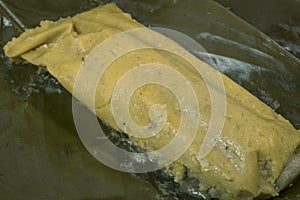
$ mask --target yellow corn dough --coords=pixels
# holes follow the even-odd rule
[[[276,181],[290,156],[300,143],[300,133],[286,120],[266,105],[230,79],[222,75],[226,90],[227,102],[226,119],[222,135],[213,149],[205,158],[201,160],[197,157],[210,120],[211,114],[210,98],[208,90],[202,78],[191,65],[179,57],[161,50],[144,49],[138,51],[134,51],[124,55],[111,64],[99,82],[96,95],[96,115],[114,129],[119,130],[113,118],[111,108],[111,98],[114,87],[119,79],[130,69],[141,64],[155,62],[171,66],[187,78],[196,92],[199,102],[199,108],[202,116],[196,138],[188,151],[168,168],[169,172],[174,175],[175,181],[180,182],[186,175],[188,170],[192,177],[200,180],[199,191],[207,191],[214,196],[221,199],[251,199],[256,197],[273,196],[279,192],[275,189]],[[60,19],[56,22],[48,21],[41,22],[40,26],[34,29],[28,30],[19,37],[14,39],[5,46],[5,54],[12,59],[23,59],[38,66],[46,66],[49,72],[71,93],[77,73],[84,59],[96,45],[115,34],[135,28],[144,26],[132,19],[130,15],[119,9],[115,4],[111,3],[77,15],[71,18]],[[165,105],[168,115],[166,125],[158,135],[147,139],[143,139],[131,137],[137,146],[150,150],[157,150],[166,144],[173,138],[180,123],[180,113],[178,101],[172,92],[161,86],[153,84],[148,84],[138,89],[133,95],[130,102],[130,113],[134,121],[141,126],[151,123],[147,112],[152,104],[158,104]],[[78,99],[85,98],[78,95]]]

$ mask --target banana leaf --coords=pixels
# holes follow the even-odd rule
[[[62,190],[67,199],[75,196],[79,198],[104,198],[114,196],[121,196],[129,199],[133,197],[125,191],[130,191],[141,198],[154,199],[156,192],[148,185],[138,186],[141,182],[130,176],[110,170],[103,166],[99,167],[82,147],[72,123],[71,106],[71,97],[45,72],[39,72],[42,76],[35,75],[35,68],[28,66],[11,64],[1,53],[1,75],[6,82],[1,83],[1,97],[2,130],[3,143],[1,152],[6,163],[2,162],[0,177],[4,186],[3,193],[8,199],[21,195],[23,190],[27,191],[29,199],[31,195],[52,199],[62,197]],[[230,77],[292,122],[295,127],[299,129],[299,99],[299,80],[300,76],[299,65],[299,60],[287,52],[265,35],[211,1],[116,1],[124,10],[133,14],[136,19],[146,25],[159,26],[170,28],[186,33],[198,41],[203,45],[216,62],[216,68]],[[13,36],[18,34],[12,23],[16,24],[19,28],[36,26],[41,19],[55,19],[82,11],[103,2],[62,1],[58,2],[34,1],[10,1],[5,3],[16,15],[19,22],[3,15],[1,19],[1,46]],[[22,98],[21,99],[13,94],[10,90],[11,89]],[[26,179],[31,179],[31,184],[25,184]],[[83,184],[88,181],[92,182],[87,187]],[[43,93],[43,87],[49,95]],[[110,184],[105,181],[112,180]],[[127,179],[131,184],[126,184]],[[192,52],[196,55],[200,52]],[[96,178],[93,174],[99,174]],[[117,184],[119,179],[119,190]],[[124,185],[129,188],[124,189]],[[105,195],[102,191],[106,191]]]

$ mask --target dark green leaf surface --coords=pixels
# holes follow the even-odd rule
[[[71,109],[71,95],[62,89],[53,78],[44,71],[39,71],[33,66],[25,64],[12,64],[6,59],[1,49],[0,60],[0,192],[1,199],[152,199],[156,199],[160,193],[150,185],[131,175],[117,172],[102,165],[89,155],[79,140],[73,123]],[[227,10],[208,0],[141,0],[118,0],[118,5],[143,24],[170,28],[183,32],[198,41],[205,48],[216,63],[215,67],[244,87],[290,121],[296,128],[300,129],[300,61],[288,51],[299,57],[300,25],[300,3],[292,0],[244,1],[218,0],[224,5],[267,34],[283,46],[281,47],[264,34],[232,14]],[[18,23],[28,28],[36,26],[40,20],[49,19],[53,20],[80,12],[108,1],[59,0],[61,1],[35,0],[8,0],[2,1],[14,15],[13,17],[2,10],[0,33],[0,47],[19,33]],[[283,195],[292,199],[297,199],[300,184],[298,182]],[[145,177],[154,183],[153,176]],[[14,16],[20,21],[14,20]]]

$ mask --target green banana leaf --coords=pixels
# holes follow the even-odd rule
[[[112,170],[102,165],[97,161],[85,150],[78,137],[73,123],[71,109],[71,95],[64,90],[47,72],[26,64],[13,64],[6,58],[1,49],[0,60],[0,167],[0,193],[1,199],[140,199],[156,199],[162,194],[154,188],[137,177]],[[264,34],[234,15],[225,8],[210,0],[141,0],[118,0],[117,3],[123,10],[132,14],[134,18],[146,25],[165,27],[180,31],[190,36],[196,40],[207,50],[207,54],[190,51],[201,58],[209,56],[215,61],[215,67],[248,90],[290,121],[296,128],[300,130],[300,61]],[[110,1],[82,0],[39,1],[33,0],[9,0],[4,1],[0,0],[1,8],[0,47],[26,28],[36,27],[40,20],[49,19],[55,20],[61,17],[72,15]],[[281,197],[297,198],[300,184],[295,185]],[[297,48],[292,53],[297,53]]]

